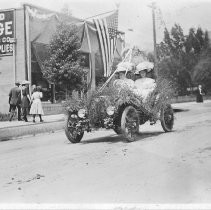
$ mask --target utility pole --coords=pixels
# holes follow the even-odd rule
[[[157,63],[157,49],[156,44],[157,46],[156,41],[156,31],[155,16],[155,12],[156,6],[155,2],[152,2],[151,5],[148,6],[152,9],[152,13],[153,29],[153,34],[154,50],[154,64],[155,76],[157,79],[158,74]]]

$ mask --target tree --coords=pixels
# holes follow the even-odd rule
[[[203,53],[201,53],[199,61],[194,67],[193,71],[193,75],[192,77],[195,84],[203,84],[203,86],[208,90],[206,91],[211,91],[211,49],[206,49],[208,50],[203,51]]]
[[[173,28],[172,26],[171,33],[171,49],[172,53],[176,58],[178,55],[179,60],[180,58],[184,48],[185,37],[183,33],[183,31],[180,25],[176,24],[175,24]]]
[[[78,35],[78,31],[76,25],[70,25],[66,23],[60,23],[57,28],[56,32],[52,38],[49,48],[49,52],[50,58],[44,62],[44,66],[43,75],[49,82],[57,84],[55,85],[63,90],[69,90],[69,91],[82,89],[84,86],[84,74],[83,69],[81,65],[81,56],[79,51],[81,43]]]
[[[189,81],[189,77],[188,74],[184,74],[185,68],[184,64],[184,60],[185,36],[184,36],[182,28],[177,24],[175,24],[172,28],[170,32],[165,27],[164,33],[164,37],[163,41],[159,44],[157,48],[158,54],[158,58],[159,62],[158,67],[159,76],[161,76],[170,80],[174,83],[176,88],[179,93],[180,94],[184,94],[185,90],[188,85]]]
[[[205,31],[204,38],[204,45],[205,49],[208,49],[209,47],[209,38],[208,31]]]
[[[166,28],[164,31],[164,38],[162,42],[157,46],[158,58],[159,62],[158,67],[159,74],[164,77],[168,77],[170,79],[176,84],[179,94],[186,94],[187,87],[193,86],[196,81],[197,76],[197,72],[201,71],[199,67],[202,66],[202,65],[198,65],[199,62],[207,56],[207,53],[205,53],[209,47],[209,40],[207,31],[204,32],[200,27],[195,30],[194,28],[190,28],[188,35],[184,35],[181,26],[176,24],[171,28],[170,33]],[[206,59],[207,61],[210,59]],[[198,67],[196,68],[196,64]]]

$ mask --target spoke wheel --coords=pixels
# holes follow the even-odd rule
[[[65,125],[65,133],[69,141],[73,143],[79,143],[81,140],[84,134],[84,131],[80,130],[76,128],[76,124],[77,120],[69,116],[66,118]]]
[[[169,132],[172,131],[174,123],[174,112],[170,104],[169,104],[165,106],[161,109],[161,117],[160,119],[162,127],[165,132]]]
[[[139,131],[139,117],[137,111],[134,107],[130,106],[129,106],[127,107],[126,107],[122,114],[121,121],[121,129],[122,133],[125,137],[128,142],[132,142],[136,140],[137,136],[137,134]]]
[[[118,135],[122,133],[121,126],[121,116],[120,118],[118,114],[118,117],[114,118],[114,125],[115,125],[113,129],[116,133],[117,135],[118,133]],[[120,115],[122,114],[120,113],[119,113]]]
[[[117,127],[117,126],[112,130],[114,130],[117,135],[118,133],[118,135],[122,133],[121,127]]]

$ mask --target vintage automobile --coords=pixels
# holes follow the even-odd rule
[[[150,96],[146,102],[142,102],[144,101],[132,91],[130,89],[124,88],[120,90],[117,90],[111,86],[102,92],[97,92],[96,94],[92,95],[91,99],[82,101],[71,101],[75,106],[66,106],[67,114],[65,126],[65,133],[70,142],[75,143],[79,143],[83,137],[85,131],[90,132],[93,130],[101,128],[109,129],[113,129],[118,135],[122,135],[128,142],[132,142],[137,139],[137,135],[139,131],[139,126],[143,124],[148,121],[152,124],[157,123],[155,122],[160,121],[163,129],[166,133],[172,131],[174,122],[174,113],[171,105],[169,101],[169,94],[165,94],[169,88],[166,88],[164,92],[159,86]]]

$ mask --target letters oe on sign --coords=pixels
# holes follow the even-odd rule
[[[14,15],[13,10],[9,11],[0,11],[0,56],[3,55],[12,55],[13,51],[13,45],[10,40],[14,38]]]

